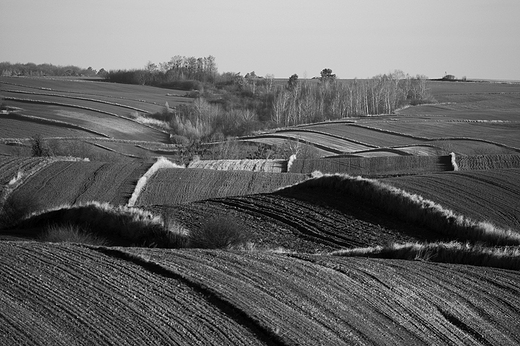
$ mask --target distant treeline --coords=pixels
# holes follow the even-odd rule
[[[26,64],[18,63],[13,64],[8,62],[0,62],[0,75],[5,76],[81,76],[92,77],[99,76],[104,77],[107,72],[103,69],[97,71],[90,66],[86,69],[71,65],[67,66],[57,66],[50,64],[44,64],[24,63]]]
[[[286,87],[277,87],[273,93],[271,121],[280,126],[286,126],[319,121],[338,119],[346,117],[385,114],[392,114],[396,109],[409,105],[421,104],[435,101],[426,86],[427,78],[422,76],[411,77],[398,70],[393,73],[381,75],[368,79],[340,80],[321,77],[318,83],[306,81],[299,82],[294,76],[289,81]]]
[[[111,70],[106,77],[109,82],[148,85],[185,90],[199,90],[203,87],[201,83],[214,83],[218,74],[214,56],[210,56],[200,58],[180,56],[173,56],[170,61],[158,64],[148,62],[144,69],[126,70]]]

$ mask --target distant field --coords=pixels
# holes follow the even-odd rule
[[[90,95],[96,96],[95,98],[101,97],[101,99],[125,104],[128,102],[138,107],[147,107],[147,110],[153,112],[161,111],[166,102],[171,106],[184,103],[192,103],[191,99],[184,97],[186,91],[159,88],[147,86],[111,83],[100,81],[89,81],[84,79],[46,78],[6,77],[0,77],[0,80],[3,84],[2,89],[16,89],[22,87],[21,90],[39,92],[62,92],[67,93],[73,96]]]
[[[61,122],[63,124],[58,126],[67,126],[68,123],[72,127],[76,126],[91,131],[99,136],[102,134],[108,137],[129,140],[136,140],[166,142],[168,141],[168,135],[159,131],[127,119],[104,113],[95,111],[87,104],[80,107],[89,107],[89,109],[77,108],[73,106],[64,106],[49,104],[30,103],[15,101],[8,101],[8,104],[22,109],[19,114],[33,116],[53,121],[54,120]],[[25,128],[31,128],[35,125],[27,124]],[[105,111],[110,112],[114,111],[103,107]]]
[[[166,101],[172,107],[178,104],[186,104],[191,103],[192,99],[174,95],[180,95],[179,91],[141,86],[114,84],[104,82],[78,81],[67,79],[33,78],[0,77],[1,84],[0,95],[8,106],[21,108],[19,113],[60,122],[62,127],[70,124],[72,128],[77,127],[114,138],[129,140],[137,140],[168,143],[168,134],[125,118],[136,112],[146,112],[151,113],[163,111]],[[36,128],[33,123],[25,125],[26,131],[36,132],[44,129]],[[16,136],[20,136],[26,133],[9,131]],[[53,133],[49,130],[41,134],[46,137]],[[64,135],[56,135],[52,137],[67,137]]]
[[[40,135],[47,138],[52,137],[65,137],[69,138],[88,137],[97,137],[101,135],[88,131],[79,129],[78,127],[72,126],[65,124],[59,124],[44,120],[33,119],[22,117],[15,115],[10,115],[8,116],[0,116],[0,138],[30,138],[36,135]]]
[[[458,138],[462,139],[469,138],[485,141],[493,142],[509,146],[515,148],[520,148],[520,123],[495,123],[473,122],[451,122],[421,121],[415,122],[409,121],[401,122],[379,122],[375,124],[362,125],[367,128],[383,130],[410,136],[425,137],[431,139]],[[381,133],[382,137],[387,133]]]

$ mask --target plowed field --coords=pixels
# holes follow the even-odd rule
[[[452,168],[450,156],[382,156],[380,157],[369,157],[365,158],[347,157],[334,157],[319,159],[295,160],[291,166],[290,172],[299,173],[310,173],[314,171],[319,171],[323,173],[347,173],[353,175],[374,176],[404,174],[415,174],[427,172],[431,172],[450,171],[454,169]]]
[[[108,202],[117,205],[126,203],[130,197],[140,176],[149,168],[152,164],[134,162],[120,163],[88,162],[57,162],[48,166],[32,177],[13,193],[21,198],[31,198],[43,209],[59,206],[65,204],[72,204],[91,201]]]
[[[305,180],[307,176],[300,174],[255,172],[243,171],[224,171],[197,169],[169,169],[158,170],[147,183],[137,200],[136,205],[165,205],[183,203],[212,198],[270,192],[282,187]]]
[[[397,134],[383,133],[351,124],[331,123],[324,123],[322,124],[318,124],[306,127],[305,128],[319,131],[365,143],[379,147],[389,147],[399,145],[410,145],[423,143],[424,140],[401,136]]]
[[[438,236],[424,229],[411,226],[397,220],[393,220],[349,197],[331,191],[301,190],[296,191],[280,191],[276,193],[222,198],[166,207],[151,207],[157,214],[165,208],[170,216],[190,229],[197,229],[200,225],[216,216],[224,215],[233,219],[249,232],[253,243],[272,248],[281,247],[300,252],[330,251],[345,248],[381,245],[391,242],[402,242],[431,241],[437,240]]]
[[[415,122],[409,121],[404,122],[379,122],[373,125],[366,125],[372,128],[415,136],[424,137],[432,139],[449,138],[469,138],[485,140],[502,144],[516,148],[520,148],[520,138],[518,135],[520,128],[520,123],[498,123],[476,122],[451,122],[419,121]]]
[[[491,169],[514,168],[520,168],[520,155],[486,155],[464,156],[456,156],[456,160],[459,170],[484,170]]]
[[[518,344],[520,290],[517,284],[520,279],[518,272],[487,268],[404,261],[304,255],[291,256],[265,253],[238,253],[218,251],[170,251],[151,249],[97,249],[68,245],[30,243],[0,242],[0,300],[4,308],[0,310],[0,333],[5,343],[11,345],[52,345],[107,344],[146,345],[158,344],[267,345],[461,344],[507,345]]]
[[[391,178],[383,180],[390,184],[434,201],[450,209],[479,221],[487,220],[502,227],[520,229],[520,205],[519,201],[520,191],[520,169],[502,169],[495,170],[459,172]]]
[[[63,127],[70,123],[70,127],[77,127],[92,131],[89,135],[96,132],[98,138],[102,134],[113,138],[129,140],[134,140],[168,142],[168,135],[159,131],[130,120],[121,117],[115,116],[120,108],[114,107],[115,109],[104,107],[102,113],[95,110],[101,108],[97,105],[91,105],[88,101],[80,102],[76,100],[70,100],[63,102],[54,98],[47,97],[46,102],[59,102],[67,105],[42,104],[30,102],[31,103],[10,100],[6,101],[10,106],[18,107],[22,109],[19,114],[33,116],[54,121],[58,121],[64,124]],[[34,100],[46,99],[38,95],[39,98],[30,98]],[[125,115],[129,112],[125,110],[119,115]],[[104,113],[108,112],[112,114]]]
[[[0,157],[0,185],[8,184],[10,180],[17,176],[19,172],[25,174],[35,172],[39,169],[43,168],[50,160],[45,158],[37,157]]]
[[[234,316],[232,311],[226,311],[204,294],[203,290],[184,278],[155,273],[140,265],[103,255],[99,252],[80,247],[8,242],[1,242],[0,291],[0,301],[3,307],[0,311],[0,333],[4,345],[82,345],[86,344],[105,345],[125,344],[134,345],[177,344],[183,345],[204,344],[239,345],[262,344],[251,330]]]
[[[82,80],[74,80],[63,78],[30,78],[0,77],[0,80],[3,84],[2,89],[16,89],[35,92],[58,93],[73,96],[87,97],[143,108],[151,113],[161,111],[166,101],[171,106],[182,103],[192,103],[191,99],[182,96],[187,92],[182,91],[145,86],[113,83],[109,83],[101,81],[97,82]]]
[[[87,137],[99,137],[100,135],[72,126],[68,126],[65,124],[52,123],[47,121],[44,122],[39,120],[13,115],[5,116],[0,114],[0,138],[30,138],[36,135],[40,135],[47,138],[52,137],[66,137],[70,138]]]

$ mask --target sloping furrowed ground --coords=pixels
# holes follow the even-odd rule
[[[432,174],[382,179],[382,181],[412,193],[418,194],[458,213],[479,221],[489,221],[502,227],[520,229],[520,205],[519,201],[520,191],[520,169],[510,169],[485,170],[473,171],[449,172],[437,174]]]
[[[32,199],[42,210],[63,205],[71,205],[76,203],[93,201],[108,202],[115,205],[126,204],[134,189],[137,181],[151,165],[151,163],[136,162],[118,163],[90,162],[56,162],[49,165],[33,176],[12,194],[23,199]]]
[[[46,244],[31,242],[0,242],[0,298],[3,307],[0,311],[0,336],[9,345],[76,345],[88,343],[99,345],[113,344],[144,345],[161,344],[270,345],[455,344],[490,345],[512,345],[520,342],[520,293],[518,272],[488,268],[406,261],[338,257],[322,255],[290,255],[256,252],[237,252],[190,250],[170,250],[131,248],[91,248],[74,245]]]

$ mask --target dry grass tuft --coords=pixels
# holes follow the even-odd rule
[[[47,229],[44,233],[40,235],[39,240],[45,242],[57,242],[78,243],[99,246],[106,246],[110,243],[104,238],[93,234],[88,231],[84,230],[77,226],[73,225],[65,225],[61,226],[55,225],[47,228]]]
[[[437,243],[422,244],[416,243],[394,244],[386,246],[380,246],[342,250],[336,251],[330,254],[338,256],[355,257],[368,257],[392,259],[418,260],[425,261],[462,264],[493,267],[505,269],[520,270],[520,246],[488,247],[466,243],[454,242],[435,242]]]
[[[234,220],[228,217],[217,217],[212,219],[208,219],[199,229],[192,230],[189,235],[190,239],[190,247],[210,249],[251,249],[253,245],[249,244],[249,235]]]

